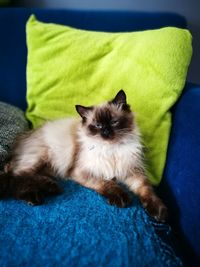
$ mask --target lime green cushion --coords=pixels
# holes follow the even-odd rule
[[[188,67],[192,55],[191,34],[186,30],[170,27],[140,32],[118,33],[111,33],[86,31],[64,26],[39,22],[32,15],[27,24],[27,40],[28,52],[27,75],[27,94],[28,108],[26,113],[27,117],[32,123],[35,128],[47,120],[68,116],[76,115],[75,104],[90,105],[97,104],[103,101],[112,99],[121,87],[125,90],[129,103],[136,114],[136,119],[142,134],[144,145],[146,149],[145,156],[148,174],[152,184],[158,184],[162,176],[165,162],[171,123],[171,115],[169,111],[181,93],[184,86]]]

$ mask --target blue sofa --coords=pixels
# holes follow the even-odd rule
[[[200,202],[200,194],[199,190],[200,182],[200,102],[200,86],[187,82],[182,95],[172,110],[173,127],[172,127],[166,165],[163,179],[161,184],[157,190],[168,206],[170,215],[170,224],[178,237],[179,243],[179,247],[185,257],[186,264],[190,266],[197,266],[200,255],[200,232],[199,228],[200,212],[199,204]],[[183,28],[187,28],[187,22],[183,17],[176,14],[167,13],[118,12],[106,11],[102,12],[90,11],[84,11],[41,9],[9,8],[2,8],[0,11],[0,34],[1,38],[0,45],[0,101],[12,104],[24,110],[26,109],[26,59],[27,55],[25,35],[25,25],[28,18],[32,13],[36,14],[38,19],[45,22],[52,22],[84,29],[115,32],[132,31],[160,28],[166,26],[174,26]],[[9,206],[10,202],[7,202],[5,211],[7,220],[11,215],[9,212]],[[51,213],[50,207],[43,208],[43,216],[48,216],[46,210]],[[117,265],[113,263],[113,265],[99,264],[99,266],[130,266],[127,264]],[[50,249],[55,253],[52,257],[57,258],[56,252],[60,249],[55,247]],[[80,190],[82,202],[87,198],[88,191],[83,195]],[[11,251],[13,258],[17,261],[19,255],[15,255],[15,251]],[[72,192],[75,188],[70,183],[68,191]],[[34,233],[26,233],[30,238],[34,240]],[[82,266],[94,266],[90,263],[82,262]],[[22,213],[27,213],[26,206],[21,208]],[[38,215],[37,211],[32,211],[34,216]],[[20,266],[28,266],[22,261]],[[28,253],[24,244],[24,253]],[[53,232],[53,225],[48,228]],[[58,204],[55,209],[61,209]],[[72,210],[72,216],[77,217]],[[15,223],[15,218],[9,222]],[[38,248],[43,249],[38,242]],[[84,229],[77,229],[78,233]],[[54,238],[58,238],[58,231]],[[61,258],[61,262],[68,264]],[[70,226],[73,228],[73,219]],[[115,250],[116,255],[113,257],[119,257]],[[43,234],[49,235],[49,231]],[[108,238],[107,243],[112,242]],[[39,253],[36,249],[33,253]],[[73,251],[74,255],[79,252]],[[98,217],[93,219],[98,221]],[[131,249],[126,246],[126,250]],[[94,239],[90,241],[95,243]],[[77,266],[71,264],[68,266]],[[20,204],[16,204],[18,208]],[[41,263],[45,259],[41,259]],[[34,244],[32,249],[35,249]]]

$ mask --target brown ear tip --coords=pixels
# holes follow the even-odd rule
[[[82,106],[80,105],[75,105],[75,108],[77,112],[80,116],[82,116],[83,110],[82,111]]]
[[[123,89],[121,89],[117,94],[113,100],[112,99],[112,103],[117,104],[127,103],[126,102],[126,95]]]
[[[126,95],[125,91],[123,89],[119,89],[121,90],[117,93],[120,94]]]
[[[82,106],[78,105],[75,105],[75,108],[78,112],[78,109]]]

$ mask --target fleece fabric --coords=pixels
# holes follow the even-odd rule
[[[4,168],[3,167],[9,155],[10,150],[16,137],[21,133],[28,129],[28,123],[24,115],[24,112],[18,108],[8,104],[1,102],[0,103],[0,170]]]
[[[122,209],[108,205],[103,197],[99,195],[95,192],[68,181],[63,183],[64,192],[59,196],[48,199],[44,205],[32,207],[22,202],[11,200],[0,201],[0,266],[5,267],[16,266],[31,267],[51,267],[55,266],[64,267],[68,266],[73,267],[143,267],[149,266],[160,267],[177,267],[182,266],[182,262],[173,249],[174,239],[169,225],[159,224],[149,217],[141,206],[136,198],[134,199],[131,207]]]
[[[35,17],[31,16],[27,24],[27,39],[28,53],[27,76],[27,95],[28,107],[26,115],[35,128],[46,120],[75,115],[75,104],[90,105],[97,104],[107,100],[111,100],[122,87],[127,94],[128,101],[136,115],[136,120],[141,131],[145,148],[145,154],[148,176],[153,184],[158,184],[162,176],[165,161],[171,123],[171,116],[169,110],[180,94],[185,83],[186,75],[192,52],[191,35],[187,30],[170,27],[140,32],[113,33],[86,31],[49,23],[38,22]]]

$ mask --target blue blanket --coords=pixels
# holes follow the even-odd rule
[[[45,205],[32,207],[22,202],[12,200],[0,201],[0,267],[20,266],[27,267],[41,266],[78,267],[91,266],[98,267],[102,266],[111,267],[147,266],[158,267],[167,266],[171,267],[178,266],[182,266],[180,258],[175,255],[171,230],[169,225],[159,224],[149,217],[139,203],[138,199],[134,198],[131,207],[123,209],[108,205],[103,197],[94,192],[70,181],[61,183],[65,191],[59,196],[47,199]]]

